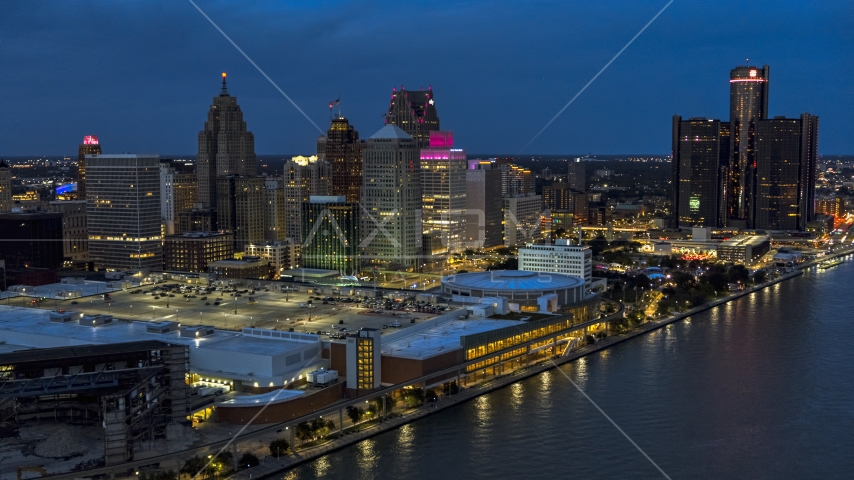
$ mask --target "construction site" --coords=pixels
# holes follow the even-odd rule
[[[0,463],[0,476],[10,479],[13,470],[19,479],[49,474],[41,467],[49,463],[52,469],[71,471],[121,463],[133,458],[135,444],[162,439],[181,431],[189,410],[186,379],[189,365],[189,348],[184,345],[173,345],[158,341],[141,341],[129,343],[77,346],[18,351],[0,354]]]

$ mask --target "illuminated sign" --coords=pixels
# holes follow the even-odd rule
[[[755,70],[750,70],[749,75],[752,78],[757,76],[757,71]]]
[[[700,207],[700,198],[696,196],[692,196],[689,200],[689,208],[692,213],[696,213],[699,211]]]
[[[85,145],[95,145],[99,144],[98,137],[96,136],[84,136],[83,143]]]

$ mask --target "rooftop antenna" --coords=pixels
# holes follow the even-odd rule
[[[226,72],[222,72],[222,90],[220,96],[227,96],[229,95],[227,90],[226,81],[226,76],[227,76]]]

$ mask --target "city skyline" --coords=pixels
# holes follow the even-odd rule
[[[321,126],[330,100],[341,98],[342,112],[359,131],[374,131],[382,126],[383,102],[392,86],[406,85],[409,90],[432,87],[442,93],[437,102],[443,113],[443,128],[455,131],[468,150],[515,153],[622,45],[660,6],[612,4],[597,7],[549,6],[549,15],[536,16],[541,31],[531,32],[533,17],[521,4],[458,7],[440,4],[423,13],[424,21],[436,29],[437,51],[465,40],[470,48],[427,57],[426,64],[399,54],[412,46],[406,41],[389,44],[383,34],[360,33],[353,23],[369,13],[391,19],[413,11],[348,6],[320,11],[310,6],[250,7],[236,11],[205,3],[199,5]],[[133,43],[133,32],[165,28],[140,5],[74,9],[58,4],[50,12],[5,6],[7,17],[21,20],[7,30],[9,48],[0,53],[0,62],[19,66],[0,80],[5,91],[14,92],[7,105],[20,115],[0,127],[0,155],[69,154],[83,135],[96,134],[108,141],[112,151],[191,153],[195,150],[187,133],[198,129],[198,111],[209,104],[215,76],[225,70],[258,139],[257,154],[312,152],[316,130],[189,5],[166,6],[166,24],[172,28],[148,48]],[[851,66],[844,60],[852,45],[833,7],[781,5],[769,25],[744,33],[738,21],[729,26],[708,27],[729,8],[687,6],[676,2],[528,149],[530,154],[668,152],[667,127],[672,114],[726,118],[727,70],[749,58],[751,64],[775,65],[773,101],[769,105],[769,117],[792,111],[810,111],[824,118],[820,154],[843,154],[854,151],[854,141],[844,134],[844,116],[850,109]],[[286,73],[295,68],[311,68],[318,53],[354,72],[346,80],[303,78]],[[607,129],[609,118],[630,113],[649,119],[616,141],[595,134]],[[102,29],[86,29],[98,9],[127,28],[107,43]],[[328,34],[312,33],[317,42],[293,53],[307,27],[332,23]],[[90,62],[70,62],[63,49],[85,49]],[[288,9],[296,9],[306,21],[299,26],[287,25]],[[768,5],[757,3],[745,7],[745,17],[762,12]],[[805,24],[811,35],[782,37],[779,32],[801,30]],[[471,24],[469,30],[460,27],[487,13],[486,26]],[[507,38],[499,38],[491,31],[511,26]],[[31,16],[40,16],[31,29],[19,30]],[[330,53],[355,35],[360,42]],[[555,38],[555,46],[539,49],[543,38]],[[39,144],[17,140],[42,133]],[[116,117],[132,112],[134,121],[116,122]],[[690,58],[704,58],[689,69],[682,68]],[[832,64],[835,75],[815,75]],[[275,32],[286,31],[283,39],[268,38]],[[104,70],[93,83],[92,68]],[[32,41],[43,29],[55,32]],[[66,47],[58,38],[77,38]],[[41,79],[33,83],[23,80],[30,75]],[[75,123],[62,120],[73,112]],[[717,46],[707,51],[710,40]]]

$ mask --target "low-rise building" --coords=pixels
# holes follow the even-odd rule
[[[282,271],[298,267],[298,261],[300,254],[300,246],[289,238],[282,241],[268,241],[256,244],[249,244],[245,246],[245,254],[254,257],[258,257],[267,261],[273,269],[275,277],[280,275]]]
[[[164,270],[169,271],[199,273],[207,272],[210,263],[233,258],[233,233],[227,232],[187,232],[179,234],[166,236],[164,246]]]
[[[259,257],[245,256],[241,259],[237,259],[221,260],[209,263],[208,268],[209,273],[213,274],[219,279],[268,279],[271,275],[271,268],[269,262]]]
[[[770,250],[770,237],[762,235],[738,235],[722,242],[717,248],[717,258],[722,261],[743,264],[751,264],[760,258]]]
[[[588,246],[574,245],[567,239],[557,239],[553,245],[528,244],[518,250],[519,269],[534,272],[548,272],[563,273],[584,279],[587,284],[592,283],[592,249]]]

